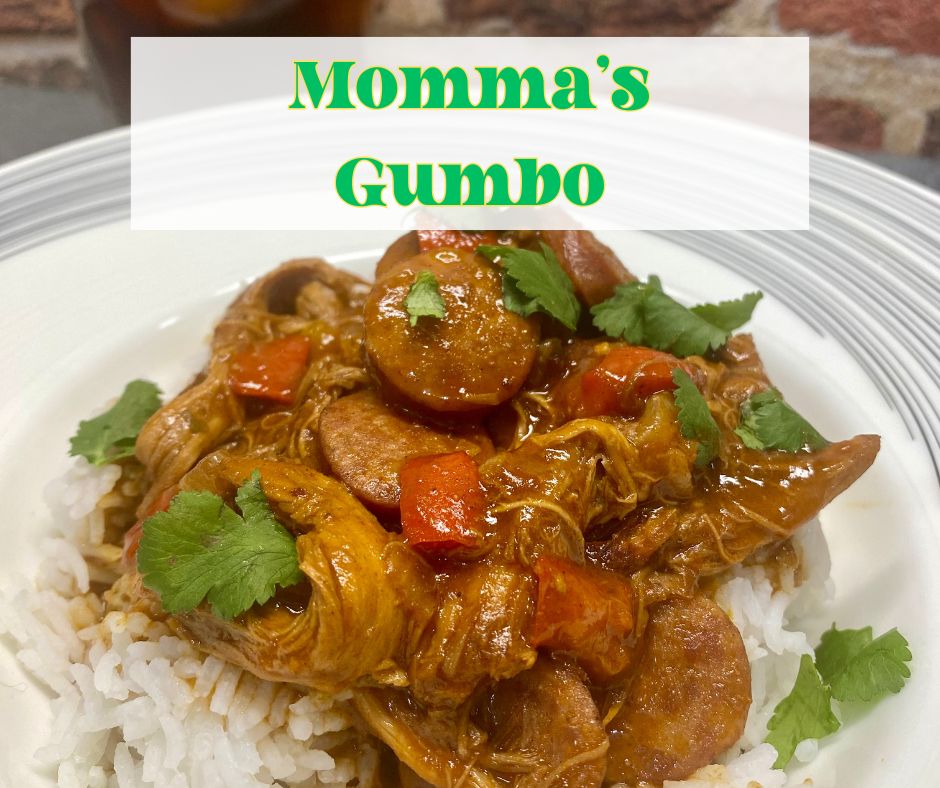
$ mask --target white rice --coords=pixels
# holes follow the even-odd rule
[[[65,788],[128,788],[142,786],[182,788],[232,788],[266,786],[325,786],[368,785],[374,782],[378,753],[354,728],[348,696],[331,697],[299,688],[263,681],[240,669],[199,653],[189,642],[173,635],[165,624],[138,613],[111,612],[105,615],[102,600],[89,590],[93,571],[85,556],[101,555],[105,520],[96,503],[116,485],[121,473],[115,465],[96,468],[79,459],[64,480],[49,485],[49,502],[62,536],[42,542],[45,559],[35,583],[29,583],[0,605],[0,631],[16,641],[19,662],[55,693],[53,726],[46,745],[36,755],[38,762],[58,768],[58,783]],[[828,550],[818,523],[803,528],[795,543],[801,554],[804,581],[798,588],[785,576],[776,592],[763,567],[735,567],[715,597],[741,631],[751,665],[753,701],[742,738],[718,763],[700,770],[687,780],[666,782],[664,788],[782,788],[788,784],[787,773],[772,768],[777,752],[763,741],[774,707],[792,688],[801,655],[812,651],[806,632],[788,627],[790,622],[817,613],[830,595]],[[795,757],[804,764],[816,756],[816,742],[803,742]]]
[[[20,663],[55,693],[52,706],[54,720],[47,743],[36,755],[37,762],[57,768],[59,786],[66,788],[131,788],[153,786],[180,788],[254,788],[258,786],[340,786],[372,784],[379,754],[353,727],[349,695],[332,697],[297,687],[264,681],[214,657],[201,655],[189,642],[173,635],[165,624],[140,613],[107,612],[100,598],[90,591],[90,566],[83,557],[101,551],[105,520],[95,504],[117,484],[121,470],[115,466],[96,468],[79,459],[64,480],[49,485],[49,503],[63,536],[42,542],[44,558],[35,584],[26,584],[0,605],[0,630],[16,641]]]

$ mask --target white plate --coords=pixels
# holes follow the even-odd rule
[[[760,286],[767,294],[751,326],[772,378],[825,435],[836,439],[860,432],[879,432],[884,446],[874,468],[822,514],[830,544],[837,595],[828,617],[843,626],[897,627],[912,641],[913,676],[905,690],[852,720],[823,746],[806,774],[837,775],[838,786],[935,786],[940,768],[936,709],[940,707],[940,543],[940,309],[940,201],[929,192],[848,157],[817,149],[813,154],[813,230],[806,233],[623,235],[605,237],[637,274],[659,273],[669,289],[690,300],[727,298]],[[136,377],[148,377],[173,393],[204,360],[203,339],[227,301],[245,280],[292,256],[321,255],[367,276],[389,236],[378,234],[132,233],[126,224],[127,138],[117,131],[33,157],[0,170],[0,470],[2,485],[0,584],[34,569],[38,542],[51,526],[42,495],[44,484],[66,467],[67,440],[78,421]],[[21,671],[7,650],[0,647],[0,773],[14,786],[53,784],[51,776],[37,773],[31,754],[45,739],[51,717],[47,695]]]

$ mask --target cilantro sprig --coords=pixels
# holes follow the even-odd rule
[[[478,247],[477,252],[503,265],[503,303],[508,310],[527,317],[538,311],[553,317],[572,331],[576,330],[582,307],[574,292],[572,282],[559,263],[552,249],[542,242],[540,251],[510,247],[485,245]]]
[[[793,453],[807,447],[815,451],[823,448],[829,443],[812,425],[785,401],[777,389],[770,388],[752,396],[741,405],[739,427],[734,431],[748,448],[760,450],[780,450]]]
[[[749,293],[738,299],[687,308],[664,292],[659,277],[651,276],[646,283],[637,281],[618,286],[611,298],[591,308],[594,326],[610,337],[666,351],[678,356],[702,355],[725,344],[732,332],[750,320],[754,309],[763,296],[760,292]]]
[[[167,511],[155,514],[144,522],[136,561],[145,586],[158,594],[164,609],[172,614],[192,611],[205,600],[219,617],[229,619],[271,598],[277,588],[293,585],[302,579],[294,538],[275,517],[261,487],[261,478],[257,469],[248,481],[237,490],[235,501],[242,515],[229,508],[219,496],[205,491],[184,491],[174,497]]]
[[[768,724],[768,734],[765,740],[777,750],[778,756],[773,768],[783,768],[792,758],[798,744],[807,739],[819,739],[834,733],[842,726],[832,711],[830,690],[822,681],[810,655],[804,654],[801,658],[799,670],[794,686],[790,693],[778,703]]]
[[[895,628],[874,639],[871,626],[856,630],[838,630],[834,626],[822,636],[820,644],[816,649],[816,665],[822,678],[830,684],[832,695],[836,700],[847,702],[871,702],[887,694],[900,692],[911,671],[907,664],[912,658],[908,642]]]
[[[134,380],[127,384],[118,400],[109,410],[94,418],[81,421],[75,434],[70,440],[70,455],[83,457],[93,464],[99,466],[133,456],[138,433],[149,417],[161,407],[160,389],[154,383],[143,380]]]
[[[758,303],[763,297],[762,292],[756,291],[735,299],[722,301],[716,304],[707,303],[691,307],[690,311],[717,328],[729,333],[749,322]]]
[[[790,693],[778,703],[768,724],[768,734],[765,740],[777,749],[778,757],[773,767],[783,769],[791,759],[799,743],[808,739],[819,739],[835,733],[842,725],[833,712],[832,701],[851,702],[872,702],[890,693],[900,692],[910,675],[909,662],[913,659],[906,640],[895,628],[873,640],[871,627],[855,630],[837,630],[834,624],[823,636],[815,651],[815,659],[806,653],[802,656],[796,681]]]
[[[708,406],[707,402],[689,375],[681,369],[675,369],[671,376],[676,386],[674,397],[678,410],[678,418],[681,434],[686,438],[699,441],[695,463],[697,467],[703,467],[713,460],[719,453],[720,430]]]
[[[410,324],[415,327],[420,317],[428,317],[443,319],[446,315],[446,308],[439,289],[439,284],[434,274],[430,271],[426,270],[419,272],[410,288],[405,300],[405,306],[410,318]]]

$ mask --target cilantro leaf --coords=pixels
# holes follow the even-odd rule
[[[648,284],[637,281],[617,286],[611,298],[592,307],[591,311],[594,326],[610,337],[621,339],[633,345],[642,345],[644,338],[644,306],[647,293],[658,285],[658,279],[651,277]]]
[[[216,615],[228,619],[270,599],[278,586],[289,586],[302,580],[294,538],[274,516],[262,490],[260,473],[256,470],[248,481],[238,489],[235,500],[241,511],[241,517],[214,493],[183,491],[173,499],[168,510],[154,515],[144,522],[137,558],[138,567],[146,587],[160,595],[162,607],[170,614],[192,611],[204,600],[208,601]]]
[[[747,447],[759,450],[775,449],[793,453],[807,447],[815,451],[824,447],[829,443],[815,428],[785,401],[778,390],[771,388],[752,396],[741,405],[740,413],[741,417],[739,425],[735,432]]]
[[[159,388],[150,381],[135,380],[127,384],[118,401],[106,412],[92,419],[80,421],[76,434],[70,439],[70,456],[84,456],[93,465],[104,465],[133,455],[137,436],[141,428],[147,420],[161,405]]]
[[[837,630],[834,625],[823,636],[816,650],[817,662],[820,673],[830,684],[833,697],[840,701],[870,702],[886,694],[900,692],[910,674],[908,663],[913,659],[907,641],[895,628],[873,640],[871,626],[858,630]]]
[[[695,463],[697,467],[703,467],[718,455],[720,432],[706,401],[688,374],[680,369],[675,369],[671,375],[676,386],[674,397],[677,407],[681,433],[685,437],[699,442]]]
[[[729,332],[713,325],[705,319],[683,306],[662,291],[654,290],[647,294],[644,306],[644,332],[651,346],[674,354],[681,357],[692,355],[703,355],[709,351],[718,349],[728,340]]]
[[[823,680],[830,684],[834,677],[841,673],[849,662],[872,641],[873,637],[871,626],[855,630],[850,629],[842,630],[837,630],[834,623],[831,629],[824,633],[821,638],[820,643],[815,650],[815,660],[816,666]]]
[[[594,326],[609,336],[634,344],[643,345],[672,353],[678,356],[702,355],[725,344],[731,332],[749,320],[757,303],[763,297],[761,292],[748,294],[739,299],[715,304],[703,304],[689,309],[665,293],[657,277],[651,276],[647,283],[633,282],[618,286],[610,299],[591,308]]]
[[[405,300],[405,306],[410,316],[410,322],[412,326],[416,325],[420,317],[431,317],[439,319],[444,319],[446,312],[444,301],[440,294],[439,285],[436,278],[432,272],[425,270],[418,273],[414,282],[410,288]]]
[[[477,252],[494,261],[499,261],[503,267],[503,295],[506,308],[524,316],[540,311],[556,319],[572,331],[576,330],[581,310],[570,279],[561,266],[551,248],[542,242],[540,252],[514,247],[492,246],[485,245],[478,247]]]
[[[774,746],[779,755],[774,768],[783,768],[792,757],[798,744],[805,739],[818,739],[835,732],[842,725],[832,712],[831,700],[869,702],[885,694],[900,692],[910,674],[908,663],[912,658],[907,641],[895,628],[874,640],[871,628],[837,630],[834,624],[823,636],[815,651],[815,667],[809,654],[802,656],[798,675],[793,690],[776,707],[768,726],[766,741]]]
[[[538,311],[538,303],[537,299],[527,298],[515,283],[509,276],[503,276],[502,281],[502,294],[504,306],[510,311],[517,313],[524,317],[527,317]]]
[[[745,324],[751,319],[754,309],[763,296],[763,292],[757,291],[745,295],[737,299],[724,301],[714,304],[704,304],[692,307],[690,311],[702,318],[712,325],[729,333]]]
[[[830,690],[823,684],[810,656],[805,653],[801,658],[799,670],[794,687],[788,695],[778,703],[768,724],[768,734],[765,740],[777,750],[778,756],[773,768],[782,769],[791,759],[799,742],[809,739],[819,739],[837,731],[842,725],[832,712]]]

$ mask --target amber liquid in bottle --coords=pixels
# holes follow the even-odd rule
[[[93,76],[121,122],[128,122],[130,117],[130,40],[132,36],[349,36],[362,34],[370,0],[76,0],[77,11]]]

